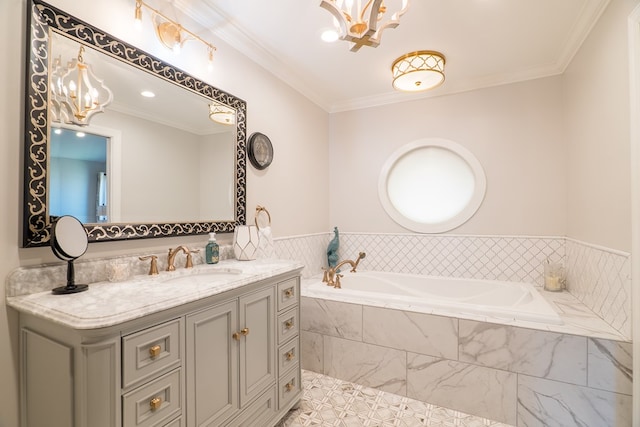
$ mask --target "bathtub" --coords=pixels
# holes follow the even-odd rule
[[[402,309],[455,317],[468,315],[473,318],[484,316],[508,321],[517,320],[559,325],[564,323],[560,317],[533,285],[524,283],[514,282],[457,278],[383,272],[360,271],[353,273],[343,270],[340,290],[322,283],[319,277],[305,283],[305,296]]]

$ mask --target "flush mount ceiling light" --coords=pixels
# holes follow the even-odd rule
[[[362,6],[363,0],[321,0],[320,6],[330,12],[334,17],[334,25],[339,28],[340,34],[339,38],[353,43],[351,51],[356,52],[363,46],[377,47],[380,43],[381,35],[386,28],[394,28],[398,26],[400,17],[405,13],[409,5],[409,0],[386,0],[395,6],[393,13],[389,13],[385,4],[385,0],[368,0]],[[388,21],[383,22],[385,17],[389,17]]]
[[[142,6],[151,11],[153,18],[152,18],[156,34],[161,43],[166,47],[174,52],[178,53],[186,41],[193,40],[199,41],[206,46],[210,66],[213,61],[213,54],[216,49],[214,45],[206,41],[199,36],[185,28],[162,13],[141,0],[136,0],[135,11],[135,20],[137,28],[142,28]]]
[[[104,85],[103,80],[95,76],[90,65],[85,63],[83,58],[84,46],[81,45],[77,57],[70,61],[64,67],[60,57],[53,61],[50,84],[51,88],[50,95],[50,106],[51,122],[56,123],[63,123],[84,126],[89,124],[90,119],[94,114],[103,112],[105,107],[111,103],[113,96],[109,88]]]
[[[212,121],[226,125],[235,125],[236,121],[236,117],[235,110],[222,104],[217,103],[209,104],[209,117]]]
[[[422,91],[434,88],[442,84],[445,78],[444,72],[445,58],[441,53],[434,51],[418,51],[403,55],[394,61],[392,65],[393,83],[394,88],[401,91],[413,92]]]

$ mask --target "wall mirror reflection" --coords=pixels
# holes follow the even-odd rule
[[[236,223],[244,223],[245,208],[245,152],[246,102],[209,85],[43,2],[32,0],[30,4],[29,62],[27,70],[25,165],[24,246],[43,246],[49,241],[51,217],[74,215],[84,223],[91,241],[157,237],[232,231]],[[79,62],[89,70],[84,78],[68,78]],[[234,120],[214,121],[212,105]],[[101,112],[89,111],[95,104]],[[90,83],[82,89],[84,79]]]

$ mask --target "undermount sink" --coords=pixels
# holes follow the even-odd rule
[[[199,284],[204,285],[217,282],[235,280],[239,278],[243,270],[226,268],[215,269],[209,268],[203,268],[201,269],[195,269],[187,274],[182,274],[174,277],[170,277],[165,279],[161,279],[161,282],[167,284]],[[182,273],[185,270],[181,270]]]

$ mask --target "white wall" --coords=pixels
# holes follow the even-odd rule
[[[383,210],[377,195],[377,182],[382,165],[394,150],[410,142],[424,137],[440,137],[458,142],[474,153],[484,167],[487,178],[487,191],[484,201],[476,215],[465,224],[450,232],[454,234],[535,235],[557,236],[565,234],[566,188],[566,149],[563,141],[561,83],[560,76],[533,81],[355,111],[334,114],[331,118],[330,172],[330,223],[346,231],[379,232],[411,232],[394,223]]]
[[[325,231],[329,228],[326,208],[309,210],[310,206],[328,206],[328,114],[240,54],[212,37],[218,47],[213,74],[207,71],[207,57],[194,46],[185,48],[178,58],[160,46],[152,32],[139,34],[132,30],[133,2],[126,0],[99,1],[49,0],[51,4],[150,52],[196,76],[245,100],[248,105],[248,135],[257,130],[270,136],[276,156],[271,167],[259,172],[247,167],[247,220],[252,221],[256,203],[267,206],[273,218],[272,229],[275,237]],[[21,236],[22,126],[25,20],[26,0],[1,0],[0,5],[0,50],[3,56],[0,66],[0,276],[4,279],[10,271],[19,266],[56,261],[49,248],[23,249],[19,247]],[[18,322],[16,312],[6,309],[4,286],[0,286],[0,427],[14,427],[18,425]],[[86,257],[112,256],[150,250],[163,250],[179,243],[206,245],[207,236],[91,244]],[[230,235],[220,236],[221,243],[229,242]]]
[[[566,166],[568,179],[567,235],[576,239],[620,250],[629,251],[631,246],[630,167],[630,142],[627,19],[638,0],[612,0],[563,76],[563,82],[568,153]]]

